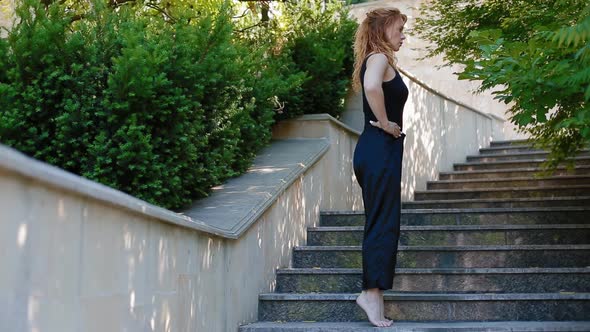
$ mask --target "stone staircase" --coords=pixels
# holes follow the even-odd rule
[[[439,180],[428,182],[426,191],[415,191],[415,201],[403,203],[401,234],[393,290],[385,293],[386,315],[396,322],[389,328],[372,327],[354,301],[361,289],[361,246],[364,218],[363,212],[321,212],[320,227],[308,228],[308,245],[294,248],[292,268],[277,269],[276,292],[259,295],[259,322],[240,327],[240,332],[283,331],[373,331],[379,329],[398,331],[590,331],[590,151],[585,150],[576,157],[576,170],[570,174],[562,167],[551,177],[539,179],[532,177],[538,165],[546,156],[545,152],[532,149],[524,140],[491,142],[491,148],[482,148],[479,156],[467,156],[467,163],[455,164],[453,172],[440,173]]]

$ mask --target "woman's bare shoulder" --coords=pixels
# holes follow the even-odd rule
[[[385,54],[384,53],[380,53],[375,52],[367,54],[368,60],[366,61],[371,62],[375,62],[376,60],[381,62],[383,61],[387,62],[388,60]]]
[[[375,68],[372,70],[376,70],[379,72],[384,73],[387,68],[389,64],[388,59],[385,54],[381,53],[372,53],[369,58],[368,58],[366,63],[367,69],[371,68]]]
[[[364,78],[364,85],[366,89],[376,88],[380,88],[381,85],[388,66],[388,60],[385,54],[381,53],[373,53],[373,55],[367,60],[365,77]]]

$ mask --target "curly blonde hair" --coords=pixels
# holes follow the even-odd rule
[[[386,30],[399,19],[407,23],[407,15],[401,13],[399,9],[395,8],[378,8],[367,13],[365,18],[356,31],[354,45],[354,54],[355,58],[353,75],[352,80],[352,86],[355,92],[359,92],[361,88],[360,75],[361,67],[364,60],[368,54],[373,52],[385,54],[390,65],[395,68],[397,60],[394,55],[394,52],[386,38]]]

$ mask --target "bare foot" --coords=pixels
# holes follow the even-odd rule
[[[389,319],[384,316],[384,304],[383,291],[381,290],[379,290],[380,302],[379,300],[380,306],[380,320],[384,321],[387,324],[384,326],[388,327],[392,325],[393,322],[394,321]]]
[[[379,290],[375,288],[376,289],[363,290],[361,294],[357,297],[356,302],[365,312],[369,320],[374,326],[381,327],[385,327],[389,326],[387,322],[381,319],[381,307],[382,303],[380,303],[381,299],[379,294]]]

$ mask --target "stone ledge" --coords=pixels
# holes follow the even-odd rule
[[[573,202],[582,202],[590,199],[590,196],[565,196],[543,197],[526,197],[520,198],[516,197],[506,198],[482,198],[454,199],[433,199],[418,201],[402,201],[402,212],[410,210],[413,212],[421,212],[418,210],[430,210],[434,212],[439,212],[437,211],[453,213],[451,210],[457,209],[461,210],[468,209],[513,209],[515,213],[521,211],[520,209],[542,208],[539,206],[521,207],[505,208],[507,207],[495,208],[431,208],[420,209],[418,208],[406,208],[407,205],[415,206],[437,204],[456,204],[467,203],[471,204],[478,203],[486,203],[490,204],[495,203],[506,203],[510,204],[519,203],[560,202],[564,202],[569,204]],[[582,209],[588,209],[584,206],[562,206],[556,205],[547,207],[550,212],[555,210],[553,208],[558,209],[574,207],[578,207]],[[547,205],[548,204],[544,204],[543,207]]]
[[[542,155],[547,156],[551,153],[549,151],[541,150],[537,150],[535,151],[523,151],[513,152],[502,154],[487,154],[467,155],[466,158],[489,158],[493,157],[497,158],[518,157],[522,157]],[[576,156],[582,157],[587,155],[590,150],[588,149],[583,149],[578,151]]]
[[[530,145],[499,145],[499,146],[480,148],[480,152],[495,151],[509,150],[524,149],[536,151],[548,151],[543,149],[534,148]]]
[[[431,251],[439,253],[443,251],[451,251],[455,252],[468,251],[550,251],[557,251],[590,250],[590,245],[567,244],[565,245],[472,245],[450,246],[426,246],[422,245],[414,246],[410,246],[398,245],[398,251]],[[294,250],[299,252],[308,251],[339,252],[337,251],[361,251],[363,247],[359,246],[295,246]]]
[[[509,144],[525,144],[532,143],[532,140],[530,139],[513,139],[509,140],[494,140],[489,143],[496,145]]]
[[[97,200],[125,210],[154,218],[160,221],[212,234],[220,237],[235,239],[239,237],[292,182],[318,160],[329,148],[329,141],[325,139],[288,139],[275,141],[261,151],[247,173],[232,179],[220,187],[209,197],[201,200],[184,214],[175,212],[149,203],[117,190],[32,158],[14,149],[0,144],[0,170],[40,182],[54,188]],[[198,206],[210,207],[215,204],[220,204],[221,199],[229,199],[237,187],[244,191],[240,196],[234,196],[231,202],[239,201],[249,204],[250,208],[227,212],[227,207],[198,212],[194,208]],[[223,218],[223,220],[210,220],[210,216]],[[274,172],[274,176],[268,176],[267,170]],[[219,213],[222,209],[226,216],[222,217]]]
[[[368,322],[261,322],[242,326],[239,332],[358,332],[381,331],[385,330],[391,332],[475,332],[513,332],[517,331],[524,332],[556,331],[585,332],[590,331],[590,321],[504,321],[482,322],[477,321],[473,322],[402,322],[396,321],[391,327],[385,328],[374,327]]]
[[[497,274],[590,274],[590,268],[570,267],[562,267],[558,268],[395,268],[395,274],[424,274],[428,275],[435,274],[480,274],[484,275]],[[345,274],[362,274],[362,268],[283,268],[276,271],[277,274],[292,274],[296,275],[305,274],[332,274],[336,275]]]
[[[446,213],[516,213],[523,212],[521,213],[534,212],[550,212],[559,211],[563,212],[574,211],[590,211],[590,207],[564,206],[566,207],[533,207],[511,208],[459,208],[439,209],[441,208],[433,209],[402,209],[401,214],[423,214]],[[320,214],[325,216],[332,215],[355,215],[364,216],[364,211],[339,211],[335,210],[333,211],[321,211]]]
[[[574,179],[590,179],[590,174],[587,175],[558,175],[545,177],[541,178],[521,177],[499,178],[473,178],[463,179],[441,180],[428,180],[427,184],[452,184],[475,183],[481,182],[486,183],[511,182],[516,181],[532,181],[530,182],[539,181],[555,180]]]
[[[426,193],[430,194],[437,193],[455,193],[470,192],[468,193],[477,192],[483,192],[506,191],[518,192],[527,191],[544,191],[564,189],[590,189],[590,185],[582,185],[563,185],[539,187],[530,186],[528,187],[519,187],[515,188],[511,187],[484,188],[477,188],[455,189],[436,189],[420,190],[416,190],[415,193]],[[548,197],[549,200],[551,197]]]
[[[89,197],[101,202],[133,212],[155,218],[162,221],[210,233],[216,234],[220,232],[205,223],[151,204],[120,191],[74,174],[30,157],[12,148],[0,144],[0,170],[40,182],[60,190],[64,190],[85,197]]]
[[[516,168],[496,169],[480,170],[458,171],[439,172],[439,174],[444,175],[467,174],[495,173],[499,173],[522,172],[535,172],[540,171],[543,169],[532,167],[525,168]],[[590,169],[590,166],[586,165],[576,165],[575,168],[581,170]],[[556,168],[559,170],[565,170],[567,166],[561,165]]]
[[[300,121],[329,121],[337,127],[344,129],[344,130],[357,136],[361,136],[361,132],[347,125],[328,114],[324,113],[317,114],[306,114],[293,119],[285,120],[281,122]]]
[[[522,301],[559,300],[563,301],[572,300],[590,300],[590,293],[563,292],[545,293],[406,293],[402,292],[384,291],[384,301],[497,301],[501,300]],[[358,294],[352,293],[268,293],[259,295],[259,300],[306,301],[348,301],[355,300]]]
[[[590,224],[519,224],[515,225],[505,224],[493,224],[491,225],[432,225],[410,226],[404,225],[400,226],[401,231],[500,231],[523,230],[551,230],[572,229],[576,230],[585,229],[590,229]],[[364,226],[322,226],[318,227],[307,227],[308,232],[316,232],[320,233],[325,232],[356,232],[364,230]]]
[[[206,220],[208,224],[223,231],[223,236],[229,238],[236,239],[256,221],[284,190],[290,186],[292,182],[326,153],[330,145],[328,139],[315,139],[293,138],[295,139],[275,140],[259,154],[246,174],[229,180],[224,184],[214,188],[212,194],[208,197],[197,201],[188,209],[182,213],[195,220]]]
[[[507,164],[516,163],[540,163],[546,161],[546,159],[541,159],[537,158],[535,159],[527,159],[498,161],[482,162],[472,162],[454,163],[455,166],[463,166],[484,165]],[[590,157],[586,156],[579,157],[574,157],[567,159],[567,161],[571,160],[576,161],[583,161],[590,160]],[[578,165],[575,166],[578,167]]]

